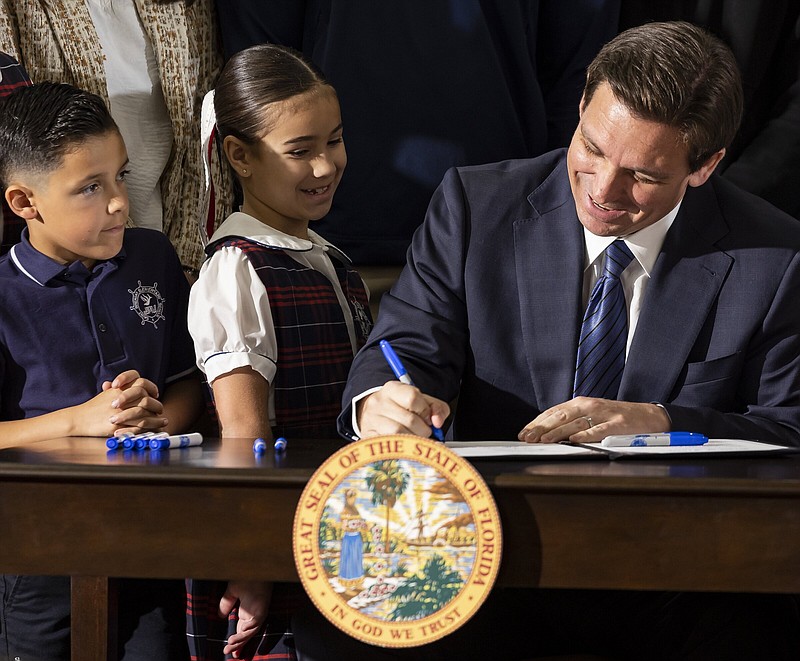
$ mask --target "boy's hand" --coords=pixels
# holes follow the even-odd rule
[[[129,394],[117,389],[109,389],[101,393],[84,403],[64,410],[65,414],[69,415],[69,427],[66,435],[75,436],[109,436],[123,429],[129,429],[134,433],[138,433],[143,428],[138,425],[147,423],[151,420],[142,418],[139,409],[119,410],[120,398],[127,396],[137,396],[140,401],[145,390],[138,390]],[[161,425],[146,428],[149,429],[161,429]]]
[[[114,392],[117,396],[110,402],[114,410],[107,420],[115,426],[112,433],[140,433],[144,431],[157,431],[163,429],[168,421],[163,416],[163,406],[157,398],[159,394],[157,386],[151,381],[140,376],[136,370],[129,370],[120,374],[111,382],[106,381],[102,385],[103,393]]]
[[[272,592],[272,582],[265,582],[253,581],[249,582],[229,582],[225,593],[219,603],[219,613],[221,617],[227,617],[238,601],[239,606],[238,613],[237,632],[228,638],[228,643],[222,651],[226,654],[230,654],[235,658],[239,658],[240,651],[251,638],[256,635],[267,616]]]
[[[159,395],[157,386],[149,380],[144,378],[139,375],[138,371],[134,370],[128,370],[118,375],[113,381],[105,381],[102,385],[102,390],[105,391],[114,388],[125,390],[134,386],[139,386],[146,389],[150,397],[157,398]]]

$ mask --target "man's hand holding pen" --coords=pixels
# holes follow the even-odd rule
[[[450,414],[450,407],[446,402],[424,394],[417,387],[396,381],[389,381],[379,390],[365,397],[357,403],[358,408],[357,417],[362,438],[368,438],[387,434],[406,433],[427,437],[431,435],[431,427],[441,428]]]

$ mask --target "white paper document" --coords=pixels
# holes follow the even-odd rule
[[[592,450],[583,447],[558,444],[537,444],[515,441],[489,441],[485,442],[475,441],[462,442],[456,441],[448,441],[445,445],[463,457],[471,458],[492,457],[509,457],[556,458],[564,456],[586,456],[595,454]]]
[[[533,444],[516,441],[472,441],[464,442],[450,441],[445,444],[461,456],[469,458],[486,458],[499,457],[529,459],[556,459],[572,457],[584,457],[604,454],[611,458],[643,456],[657,456],[661,457],[680,456],[724,455],[745,454],[749,455],[790,453],[799,451],[789,447],[746,440],[730,439],[710,439],[705,445],[681,446],[644,446],[622,447],[601,447],[599,443],[580,445],[546,444]]]

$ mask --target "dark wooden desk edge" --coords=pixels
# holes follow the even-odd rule
[[[600,492],[608,494],[621,494],[640,495],[644,494],[673,495],[692,495],[703,496],[716,495],[727,496],[734,495],[764,497],[800,497],[800,482],[789,480],[770,480],[767,485],[763,478],[702,478],[702,487],[698,489],[698,479],[651,476],[642,477],[636,476],[628,477],[614,476],[613,480],[607,476],[597,477],[582,477],[538,475],[523,475],[505,472],[486,482],[496,490],[553,493],[573,493]]]
[[[258,469],[225,468],[217,467],[172,467],[168,474],[157,467],[137,466],[133,467],[105,465],[61,464],[12,464],[0,462],[0,480],[10,481],[67,482],[78,482],[126,484],[146,483],[163,485],[176,484],[201,483],[208,486],[229,485],[232,477],[242,486],[262,486],[266,488],[282,488],[295,486],[303,488],[313,474],[314,469],[274,469],[268,472]]]
[[[698,478],[683,478],[671,476],[606,476],[531,474],[515,472],[502,472],[492,475],[491,471],[483,471],[478,463],[479,472],[488,474],[483,477],[493,491],[523,491],[529,493],[567,493],[574,494],[600,492],[608,494],[711,495],[754,497],[800,497],[800,481],[785,479],[703,477],[699,486]],[[68,464],[13,464],[0,462],[0,480],[9,481],[135,484],[142,483],[162,485],[201,484],[205,486],[229,486],[232,479],[241,487],[282,488],[303,489],[315,471],[310,468],[247,469],[218,467],[172,466],[167,474],[160,467]]]

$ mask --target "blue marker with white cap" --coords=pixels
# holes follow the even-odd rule
[[[402,383],[413,386],[414,384],[407,371],[388,341],[382,338],[379,344],[385,358],[396,378]],[[444,436],[440,428],[431,425],[432,434],[437,441],[444,441]]]
[[[181,448],[201,445],[203,441],[202,435],[196,432],[182,435],[167,435],[155,437],[150,439],[149,443],[151,450],[162,450],[176,448]]]
[[[160,437],[168,437],[166,433],[145,432],[140,434],[125,433],[118,436],[109,437],[106,441],[106,445],[109,450],[125,449],[128,450],[143,450],[148,448],[149,440],[155,436]]]
[[[119,437],[109,437],[106,441],[106,447],[110,450],[116,450],[122,448],[123,438]]]
[[[165,432],[155,432],[149,431],[142,434],[138,434],[125,439],[125,443],[124,447],[131,447],[135,450],[146,450],[149,446],[151,440],[155,438],[165,438],[170,435]],[[132,444],[129,446],[127,444],[128,442]]]
[[[612,447],[633,447],[656,446],[692,446],[703,445],[708,442],[708,437],[702,434],[693,432],[665,432],[663,433],[620,435],[614,435],[604,438],[601,442],[601,446]]]

